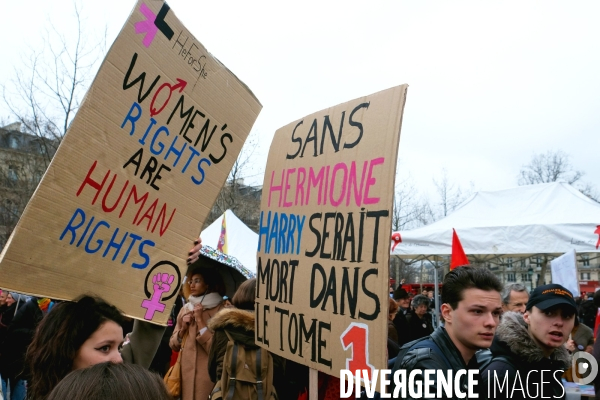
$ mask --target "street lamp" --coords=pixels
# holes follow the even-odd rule
[[[533,289],[533,280],[532,282],[533,269],[530,265],[529,268],[527,272],[528,274],[529,280],[528,278],[530,288],[529,289],[530,293]]]

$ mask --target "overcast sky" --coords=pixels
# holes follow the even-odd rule
[[[575,167],[587,173],[583,179],[600,189],[600,167],[598,161],[600,122],[600,2],[596,1],[417,1],[370,2],[338,1],[269,2],[258,0],[250,2],[170,0],[169,5],[186,26],[207,49],[250,87],[264,107],[253,129],[261,145],[259,171],[264,168],[268,147],[276,129],[315,111],[404,83],[409,84],[399,151],[399,177],[409,176],[424,191],[432,191],[431,182],[445,168],[451,181],[480,190],[502,189],[516,185],[520,166],[528,162],[534,153],[560,149],[569,154]],[[39,45],[44,26],[50,23],[67,36],[74,30],[70,18],[73,8],[71,0],[23,0],[4,3],[0,47],[0,83],[6,84],[20,63],[20,55]],[[127,0],[85,1],[83,8],[87,30],[93,32],[106,25],[110,44],[114,39],[136,2]],[[0,103],[0,117],[6,119],[9,115],[4,105]]]

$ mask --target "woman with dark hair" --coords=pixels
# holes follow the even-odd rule
[[[162,380],[157,374],[153,373],[138,365],[121,363],[105,362],[83,369],[76,370],[70,373],[53,389],[47,400],[96,400],[115,399],[122,400],[172,400]]]
[[[209,376],[207,366],[208,356],[214,334],[208,327],[208,321],[224,307],[223,298],[225,291],[223,280],[218,272],[214,268],[196,267],[190,269],[186,275],[186,284],[183,288],[184,294],[188,302],[181,310],[177,317],[177,322],[169,343],[172,349],[176,351],[181,351],[181,400],[206,400],[211,393],[214,385]]]
[[[221,378],[224,358],[229,339],[227,333],[237,342],[242,344],[246,348],[257,348],[255,341],[255,316],[254,312],[255,302],[256,278],[244,281],[238,288],[232,299],[233,308],[226,308],[219,312],[209,323],[209,328],[214,331],[213,341],[208,358],[208,371],[212,382],[217,383]],[[284,380],[285,360],[278,356],[272,354],[273,360],[273,381],[278,397],[282,399],[291,397],[284,395]]]
[[[27,351],[27,362],[30,369],[31,377],[28,386],[28,398],[35,400],[45,400],[54,388],[69,372],[104,362],[123,362],[119,351],[123,341],[123,331],[121,326],[124,321],[120,311],[115,307],[98,298],[84,296],[74,302],[65,302],[54,306],[51,312],[42,320],[36,331],[32,342]]]

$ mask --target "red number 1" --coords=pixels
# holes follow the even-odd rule
[[[356,370],[368,370],[368,378],[371,379],[372,375],[373,366],[368,363],[368,325],[361,323],[354,323],[353,321],[343,333],[340,338],[345,351],[352,346],[352,358],[346,360],[346,369],[355,373]]]

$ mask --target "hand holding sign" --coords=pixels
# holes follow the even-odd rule
[[[199,257],[201,246],[202,248],[202,240],[203,239],[199,238],[192,243],[194,243],[194,247],[188,252],[188,257],[186,261],[187,265],[190,265],[197,261]]]

